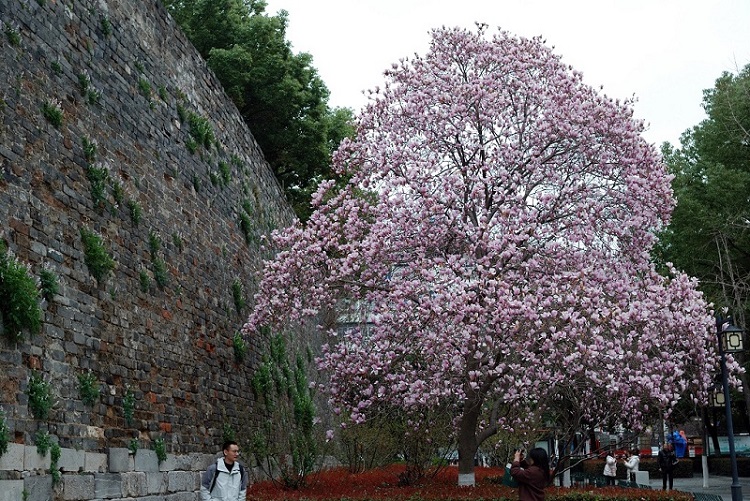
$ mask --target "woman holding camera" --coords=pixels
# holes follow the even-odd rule
[[[545,449],[541,448],[535,448],[528,452],[528,457],[524,457],[523,450],[516,450],[510,471],[511,476],[519,483],[519,501],[543,501],[545,498],[544,488],[550,483],[550,471],[548,455]]]
[[[636,448],[632,451],[627,451],[623,462],[627,470],[627,479],[632,482],[636,482],[636,474],[639,470],[639,452]]]

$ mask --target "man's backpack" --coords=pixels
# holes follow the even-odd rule
[[[212,493],[213,489],[215,486],[219,473],[218,467],[216,467],[214,473],[212,481],[210,485],[209,494]],[[241,478],[241,486],[244,484],[245,476],[246,475],[244,466],[238,462]]]

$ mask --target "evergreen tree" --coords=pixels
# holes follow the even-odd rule
[[[343,108],[332,109],[328,107],[329,91],[313,66],[311,56],[306,53],[293,54],[290,42],[286,39],[287,13],[283,10],[273,17],[265,14],[266,2],[242,0],[164,0],[165,5],[222,83],[227,93],[237,106],[299,217],[304,221],[310,214],[309,198],[321,181],[332,177],[330,166],[331,155],[341,140],[353,132],[353,115],[351,110]]]

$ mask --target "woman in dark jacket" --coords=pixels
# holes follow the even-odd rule
[[[539,448],[535,448],[529,451],[528,457],[524,459],[521,451],[516,451],[510,472],[511,476],[519,483],[519,501],[543,501],[545,498],[544,490],[550,482],[550,472],[548,456],[546,450]]]

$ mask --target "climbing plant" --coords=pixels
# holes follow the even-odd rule
[[[302,356],[296,355],[291,363],[284,336],[279,334],[271,337],[269,351],[263,356],[263,362],[253,375],[251,386],[261,414],[265,416],[252,436],[252,449],[259,465],[271,478],[279,478],[286,488],[299,488],[305,485],[308,474],[313,471],[319,453],[318,449],[319,437],[316,436],[315,415],[316,410],[313,401],[313,394],[307,378],[307,363]],[[273,472],[278,472],[279,476],[269,475]]]
[[[39,303],[39,292],[36,281],[30,272],[29,267],[22,263],[8,252],[4,242],[0,241],[0,324],[2,328],[2,333],[9,341],[21,341],[24,332],[36,333],[41,329],[42,313]]]

